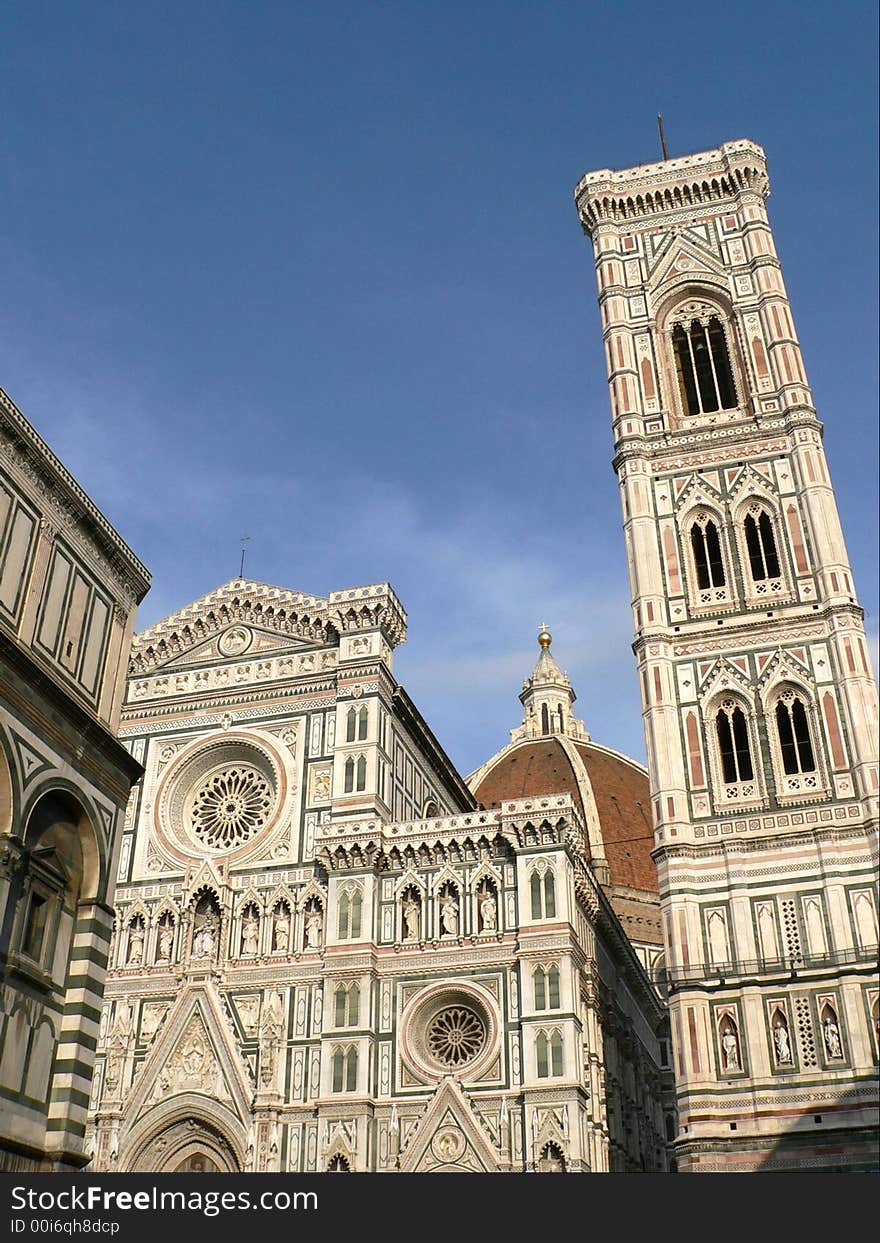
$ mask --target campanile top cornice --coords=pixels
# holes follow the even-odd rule
[[[716,149],[620,170],[602,169],[585,174],[575,188],[574,194],[583,228],[589,234],[600,224],[635,220],[665,212],[691,209],[696,205],[732,199],[746,190],[768,198],[770,190],[765,153],[759,145],[747,138],[724,143]]]

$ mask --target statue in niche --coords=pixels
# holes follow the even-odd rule
[[[480,899],[479,905],[479,909],[481,924],[481,931],[497,931],[497,907],[494,893],[490,889],[486,889]]]
[[[736,1071],[741,1069],[737,1035],[732,1024],[728,1023],[722,1031],[721,1043],[723,1060],[723,1070],[728,1071]]]
[[[170,917],[166,916],[160,922],[158,929],[157,950],[157,963],[166,963],[171,961],[174,938],[174,925]]]
[[[837,1059],[842,1058],[843,1053],[838,1024],[831,1012],[827,1011],[823,1023],[823,1036],[826,1050],[829,1058]]]
[[[253,907],[248,907],[244,914],[242,925],[242,956],[257,956],[259,945],[259,919]]]
[[[450,888],[441,896],[440,907],[441,932],[452,937],[458,936],[459,930],[459,905],[454,891]]]
[[[310,949],[320,947],[323,929],[323,918],[320,908],[316,905],[312,905],[306,910],[304,925],[304,934],[305,948]]]
[[[778,1013],[773,1028],[773,1038],[777,1065],[791,1064],[792,1058],[789,1034],[784,1020]]]
[[[219,918],[215,911],[209,907],[196,914],[195,927],[193,939],[193,958],[212,958],[216,952],[219,932]]]
[[[127,960],[127,965],[139,965],[143,962],[145,932],[143,921],[138,917],[131,923],[129,931],[129,940]]]
[[[403,932],[404,940],[418,940],[420,935],[420,903],[411,892],[404,899],[402,906]]]
[[[282,904],[276,908],[273,918],[273,950],[277,952],[287,952],[289,948],[290,934],[290,921],[288,909]]]

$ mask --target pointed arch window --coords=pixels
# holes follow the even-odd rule
[[[338,936],[340,940],[357,939],[361,934],[362,894],[358,888],[353,890],[343,890],[339,897],[338,916]]]
[[[717,314],[676,323],[672,330],[672,346],[682,408],[689,416],[736,408],[737,402],[725,329]]]
[[[752,511],[747,514],[744,521],[744,529],[751,575],[754,582],[780,578],[780,566],[772,520],[764,507],[753,507]]]
[[[560,1005],[560,981],[559,970],[555,964],[548,967],[538,966],[534,973],[534,997],[536,1010],[551,1010],[558,1009]]]
[[[530,880],[531,916],[534,919],[551,918],[556,916],[555,883],[552,871],[548,867],[543,873],[536,867],[532,873]]]
[[[341,983],[335,988],[334,999],[334,1018],[336,1027],[356,1027],[359,1021],[360,997],[360,991],[357,983],[346,985]]]
[[[549,870],[545,873],[543,886],[544,892],[544,912],[546,918],[555,917],[556,913],[555,890],[555,883],[553,873]]]
[[[363,704],[360,708],[350,707],[346,715],[346,742],[363,741],[368,737],[368,708]]]
[[[357,757],[349,756],[346,760],[344,766],[344,793],[359,792],[366,788],[366,775],[367,771],[366,756]]]
[[[729,785],[753,780],[754,774],[747,721],[742,709],[733,701],[727,700],[720,706],[715,717],[715,726],[719,749],[723,781]]]
[[[357,1050],[351,1047],[346,1050],[338,1047],[334,1051],[332,1058],[332,1091],[336,1093],[357,1091]]]
[[[795,775],[816,772],[816,765],[806,708],[801,697],[791,691],[777,702],[775,710],[776,722],[784,772],[789,775]]]
[[[542,879],[539,873],[535,869],[532,873],[530,880],[531,916],[534,919],[542,918],[543,914],[542,893]]]
[[[539,1031],[536,1037],[536,1073],[539,1078],[555,1077],[563,1075],[563,1047],[561,1034],[557,1029],[550,1033]]]
[[[702,515],[691,525],[690,536],[698,588],[704,590],[714,587],[722,587],[726,585],[726,580],[718,528],[711,518]]]
[[[546,974],[543,967],[538,966],[534,972],[534,1006],[536,1010],[544,1010],[547,1008],[546,987]]]

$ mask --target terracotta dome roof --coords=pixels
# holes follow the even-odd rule
[[[646,891],[655,895],[658,891],[657,871],[651,855],[653,844],[648,774],[643,766],[617,752],[589,741],[556,735],[548,735],[517,740],[504,748],[467,779],[476,799],[487,808],[498,806],[502,801],[558,793],[571,793],[587,827],[587,856],[594,859],[604,849],[611,887]],[[597,829],[601,837],[601,845],[594,840]]]

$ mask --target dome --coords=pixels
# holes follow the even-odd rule
[[[607,863],[608,885],[658,893],[657,871],[651,854],[654,844],[651,823],[648,774],[643,766],[608,748],[558,735],[549,735],[510,743],[467,779],[476,799],[486,808],[496,807],[506,800],[569,792],[587,828],[585,847],[588,860]],[[596,841],[595,831],[597,827],[601,842]]]
[[[631,941],[661,945],[658,877],[652,854],[654,844],[648,774],[644,765],[592,740],[581,721],[574,717],[571,709],[576,697],[568,676],[560,670],[549,650],[552,637],[543,625],[539,636],[540,656],[531,676],[525,680],[520,697],[525,713],[522,725],[511,731],[511,741],[466,779],[477,801],[486,809],[498,807],[503,801],[569,793],[579,811],[585,828],[584,852]]]

